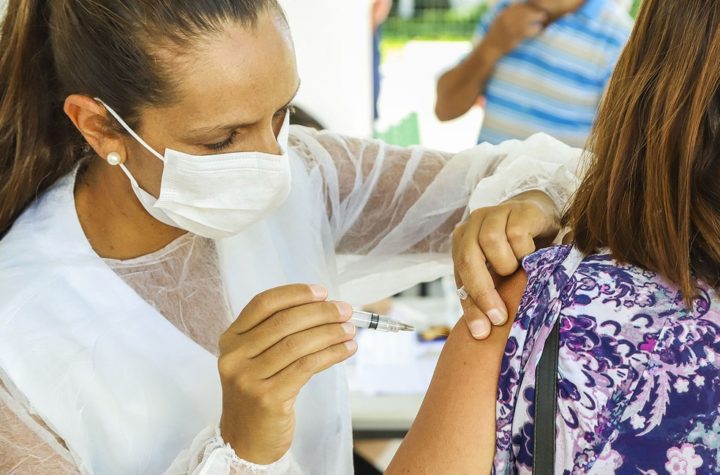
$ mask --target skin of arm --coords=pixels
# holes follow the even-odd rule
[[[497,63],[503,56],[499,51],[488,45],[486,41],[481,41],[466,59],[459,64],[442,75],[437,84],[437,97],[435,112],[438,118],[443,121],[452,120],[462,115],[469,110],[484,90],[487,82],[494,70]]]
[[[527,283],[527,276],[522,270],[498,283],[498,291],[507,304],[511,317],[505,325],[495,328],[487,339],[479,342],[473,338],[465,324],[461,322],[455,326],[444,348],[427,394],[417,417],[385,474],[389,475],[406,474],[431,474],[490,473],[495,451],[497,385],[506,342]]]
[[[465,60],[441,76],[437,84],[437,98],[435,110],[437,117],[443,121],[455,119],[468,111],[484,91],[487,83],[493,73],[498,62],[527,38],[536,36],[543,30],[548,19],[548,12],[530,3],[519,3],[512,5],[501,11],[491,25],[486,35]]]
[[[372,17],[373,31],[377,30],[387,19],[392,9],[393,4],[393,0],[373,0],[372,5]]]

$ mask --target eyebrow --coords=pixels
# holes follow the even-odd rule
[[[220,131],[230,131],[247,127],[254,125],[257,121],[241,123],[217,126],[202,127],[190,130],[188,133],[188,137],[193,138],[200,138],[205,135]],[[298,94],[301,83],[299,82],[290,100],[284,105],[277,110],[280,110],[289,107]]]

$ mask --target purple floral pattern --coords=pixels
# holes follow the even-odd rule
[[[558,370],[558,410],[556,444],[556,474],[701,474],[720,473],[720,389],[720,307],[718,292],[699,283],[700,291],[691,308],[687,307],[677,287],[655,273],[617,262],[607,253],[585,256],[569,246],[557,246],[531,255],[522,262],[528,275],[528,284],[506,347],[500,374],[497,407],[497,443],[494,472],[531,474],[533,454],[533,402],[536,368],[546,339],[556,321],[560,318],[560,362]]]

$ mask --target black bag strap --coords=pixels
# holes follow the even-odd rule
[[[540,361],[536,369],[535,397],[534,406],[534,436],[533,459],[533,475],[554,475],[555,453],[555,448],[557,401],[557,385],[560,319],[559,317],[545,344]]]

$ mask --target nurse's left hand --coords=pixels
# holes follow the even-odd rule
[[[505,304],[496,290],[491,271],[500,276],[512,275],[518,268],[520,260],[536,250],[536,243],[550,244],[560,230],[560,213],[554,203],[544,192],[530,191],[519,195],[497,206],[476,209],[465,223],[457,227],[453,235],[453,256],[457,286],[466,290],[468,298],[461,301],[465,320],[473,336],[477,339],[484,339],[491,333],[492,325],[502,325],[507,321],[508,313]]]

